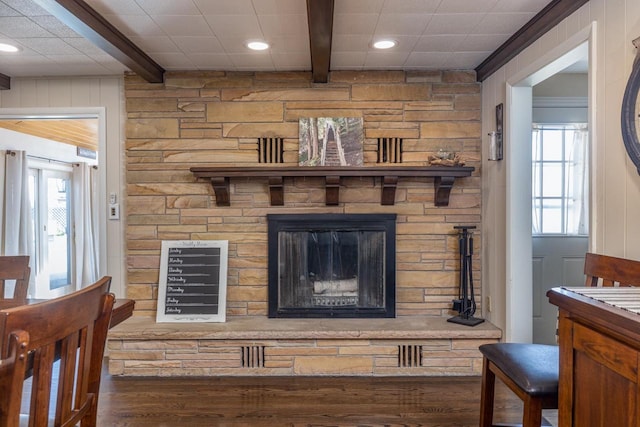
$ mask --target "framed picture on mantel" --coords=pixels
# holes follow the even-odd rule
[[[166,241],[162,241],[160,272],[156,322],[225,322],[228,249],[228,241],[224,240],[212,241]]]
[[[299,118],[299,166],[363,166],[363,146],[364,142],[363,119],[359,117],[341,117],[335,118],[325,117]]]

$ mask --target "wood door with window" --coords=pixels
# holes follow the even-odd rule
[[[533,342],[544,344],[556,344],[556,332],[557,308],[549,303],[545,293],[555,286],[582,286],[584,282],[583,268],[585,254],[588,248],[588,136],[585,124],[546,124],[534,126],[532,144],[532,195],[533,293],[532,297],[533,315]]]
[[[47,299],[61,296],[72,291],[73,287],[72,280],[72,252],[73,248],[71,233],[71,178],[72,174],[70,168],[61,165],[51,169],[31,168],[29,175],[29,185],[32,213],[31,218],[34,238],[35,260],[35,281],[36,285],[35,298],[42,299]]]
[[[549,303],[545,293],[552,288],[562,286],[584,286],[584,260],[588,247],[588,237],[582,236],[539,236],[533,238],[533,343],[556,345],[557,307]]]

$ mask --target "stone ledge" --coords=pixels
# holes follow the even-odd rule
[[[110,375],[135,376],[235,376],[357,375],[392,376],[401,375],[480,375],[482,368],[482,356],[478,349],[479,345],[500,340],[502,333],[498,328],[488,322],[472,327],[447,322],[445,317],[401,317],[393,319],[270,319],[263,316],[229,318],[225,323],[157,323],[152,316],[134,316],[110,330],[108,348]]]
[[[400,317],[392,319],[272,319],[260,316],[229,317],[225,323],[157,323],[154,317],[144,316],[134,316],[109,331],[109,338],[119,340],[156,340],[160,339],[237,340],[268,339],[425,339],[500,339],[503,331],[487,321],[472,327],[447,322],[445,317]]]

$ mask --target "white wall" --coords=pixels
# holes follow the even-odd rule
[[[533,98],[539,97],[552,98],[561,97],[559,98],[588,97],[588,75],[585,73],[558,73],[535,85],[533,89]]]
[[[552,76],[533,87],[533,122],[543,124],[588,123],[588,75],[585,73],[560,73]]]
[[[117,77],[57,78],[45,78],[11,79],[11,90],[0,91],[0,107],[4,113],[23,109],[48,111],[46,109],[69,109],[104,107],[106,112],[105,128],[106,146],[101,148],[100,157],[100,168],[106,170],[105,195],[113,192],[117,193],[121,206],[121,212],[125,211],[124,201],[120,196],[124,195],[125,173],[123,152],[125,115],[124,100],[124,86],[123,77]],[[125,284],[126,277],[124,243],[124,225],[121,220],[106,221],[105,235],[107,243],[106,266],[101,266],[100,274],[113,276],[111,291],[124,298],[126,289]]]
[[[545,64],[540,62],[559,46],[568,43],[586,33],[590,33],[594,43],[590,48],[591,83],[590,90],[592,153],[591,251],[640,260],[640,222],[637,218],[640,213],[640,176],[628,158],[622,141],[620,119],[622,98],[635,54],[631,41],[640,35],[640,0],[591,0],[483,82],[483,136],[495,128],[495,105],[505,102],[505,110],[509,111],[507,83],[513,84]],[[513,338],[512,332],[518,328],[507,307],[511,286],[517,286],[518,275],[528,275],[528,271],[515,272],[508,269],[509,258],[520,255],[514,252],[509,254],[510,219],[507,206],[508,201],[510,154],[518,142],[505,138],[505,159],[500,162],[483,161],[482,169],[483,189],[483,296],[491,298],[491,311],[484,305],[484,316],[507,332],[506,339]],[[483,159],[488,156],[488,139],[483,139]],[[507,112],[507,135],[510,126]]]

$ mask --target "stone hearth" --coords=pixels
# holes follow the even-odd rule
[[[260,316],[233,318],[224,323],[156,323],[153,317],[137,316],[110,330],[108,348],[109,374],[127,376],[233,376],[254,375],[277,376],[315,375],[374,376],[431,375],[480,375],[482,360],[477,347],[483,343],[496,342],[501,338],[501,330],[487,322],[472,328],[447,322],[445,317],[405,317],[394,319],[268,319]]]

